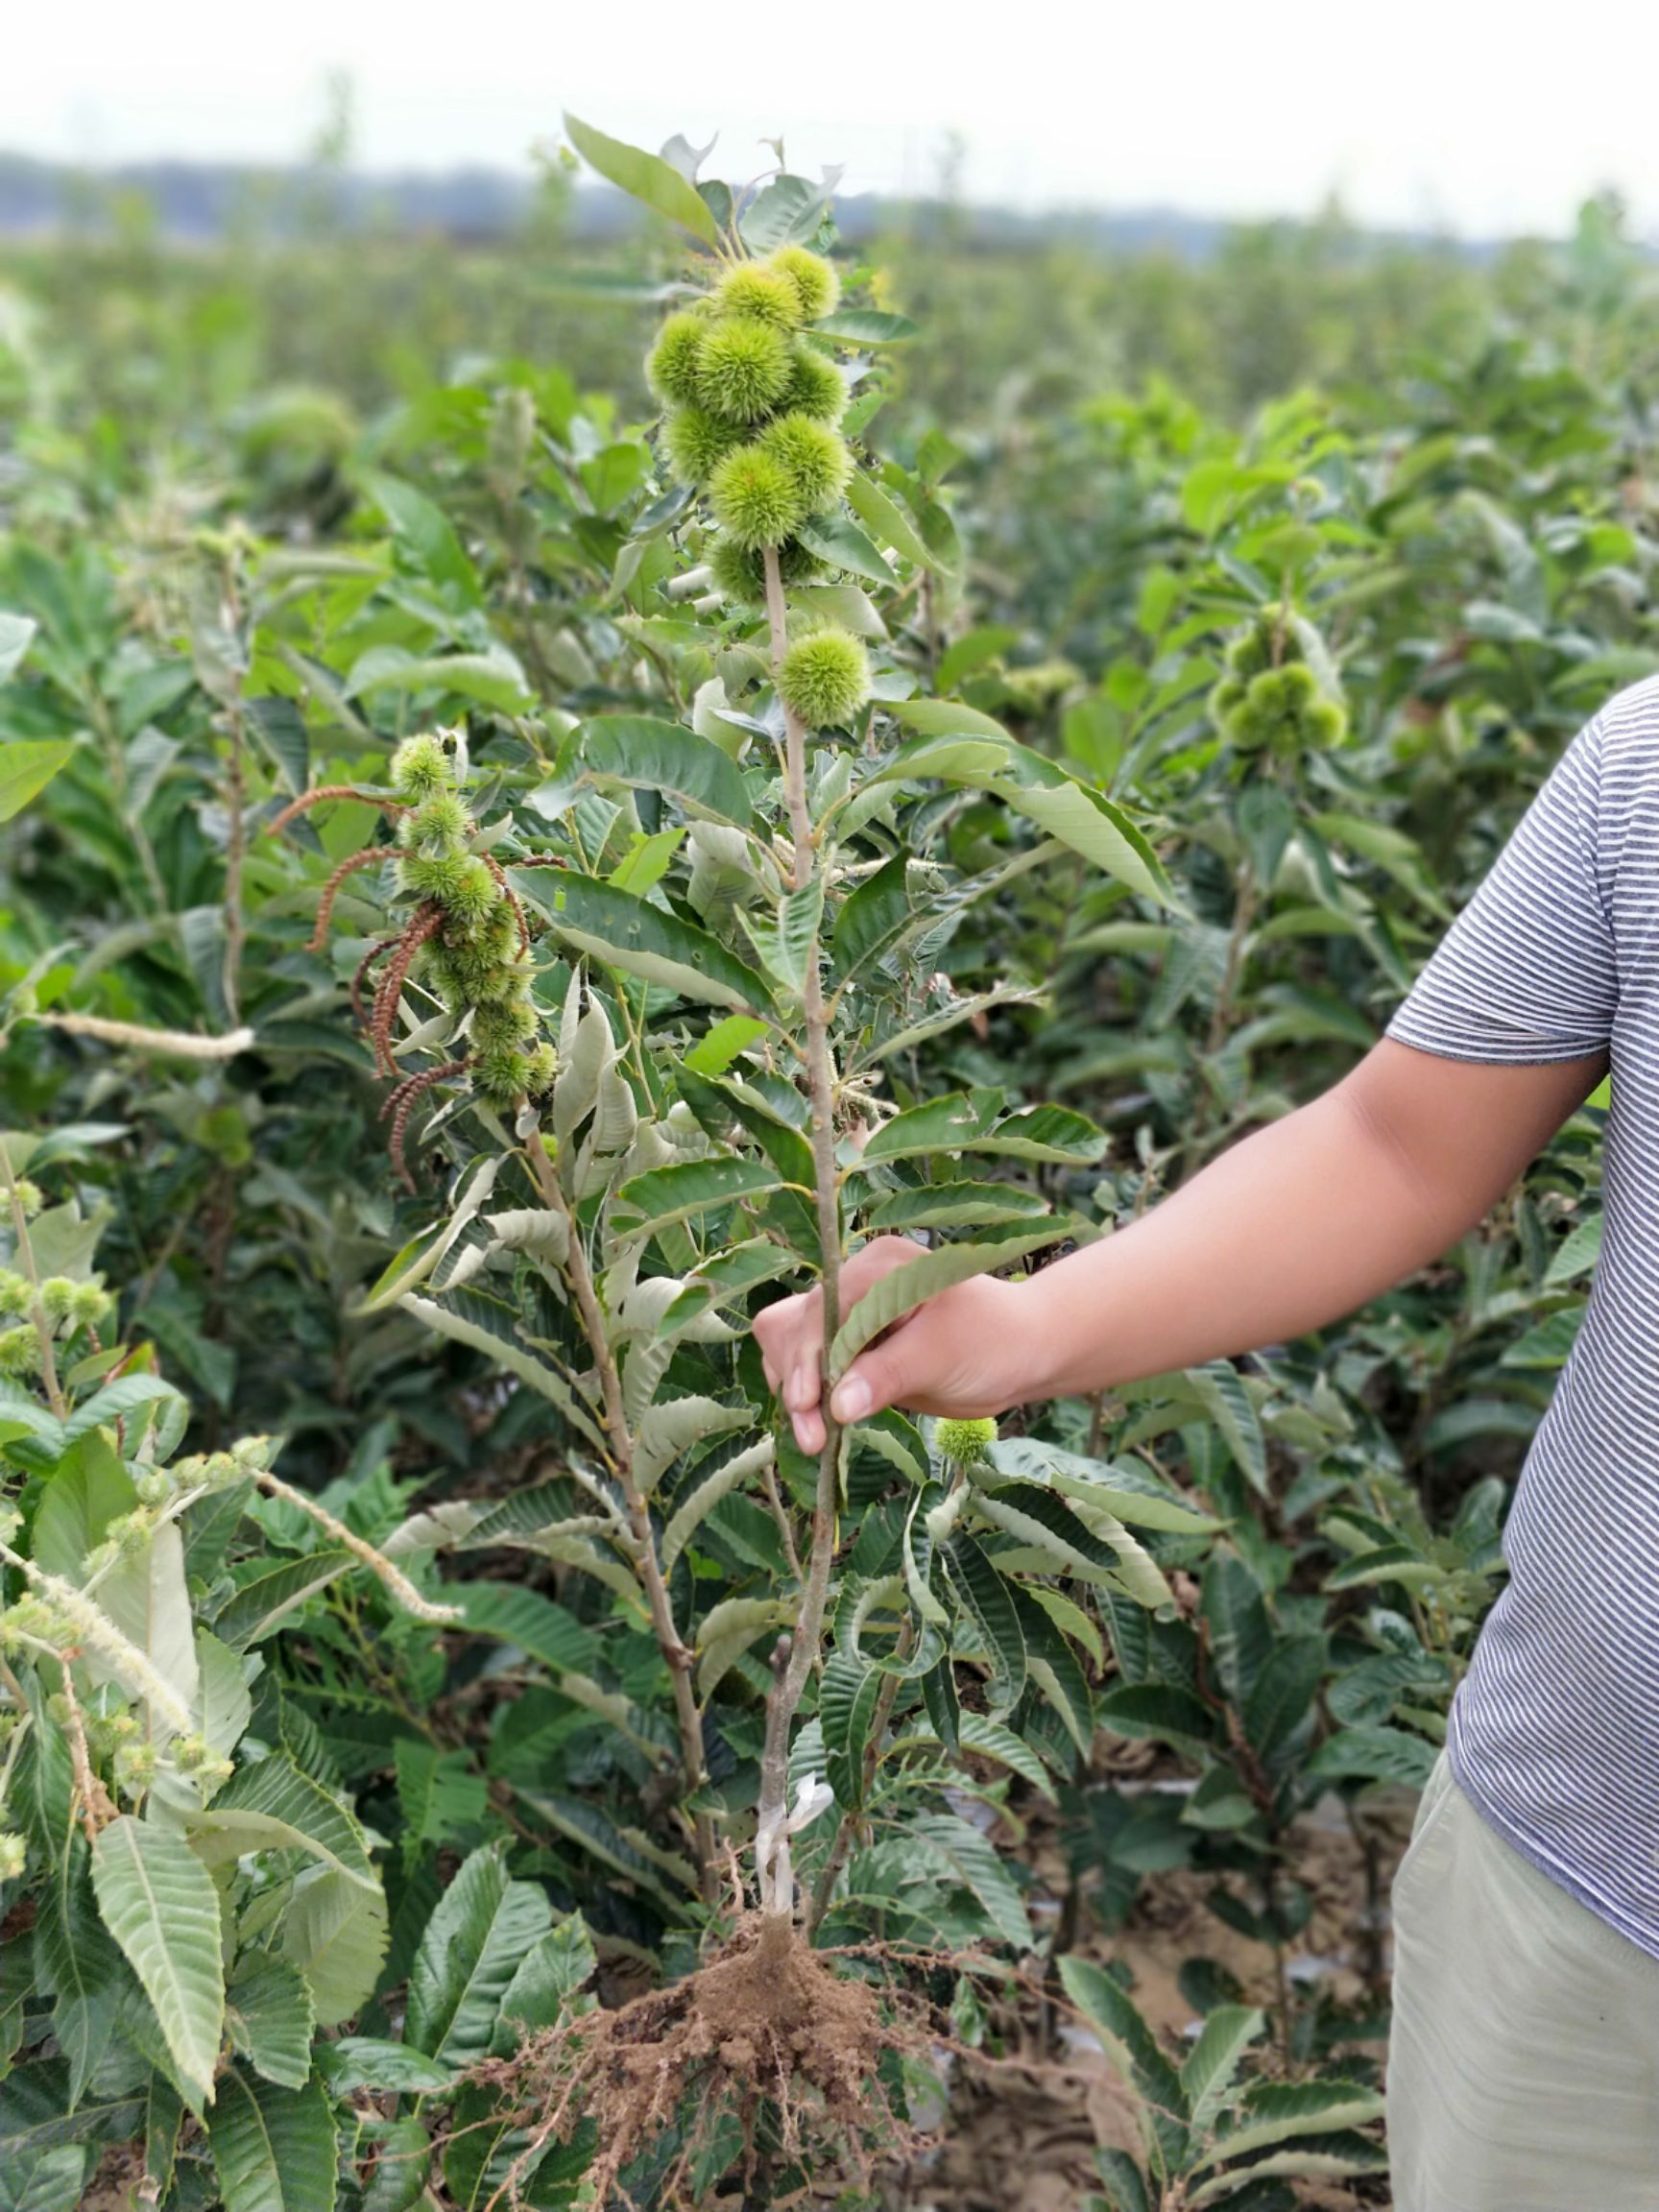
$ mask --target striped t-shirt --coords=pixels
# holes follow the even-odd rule
[[[1455,1774],[1479,1810],[1520,1852],[1633,1941],[1659,1957],[1659,679],[1623,692],[1573,741],[1464,912],[1452,926],[1386,1033],[1410,1046],[1465,1061],[1535,1064],[1610,1053],[1613,1096],[1605,1135],[1603,1243],[1583,1325],[1526,1461],[1503,1538],[1511,1576],[1485,1625],[1454,1705],[1449,1749]]]

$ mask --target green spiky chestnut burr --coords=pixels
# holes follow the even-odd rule
[[[405,739],[394,753],[390,769],[391,783],[399,798],[407,802],[421,802],[449,788],[452,781],[451,760],[442,739],[433,734],[421,734]]]
[[[798,342],[793,349],[789,380],[779,404],[782,410],[831,424],[839,422],[849,403],[850,392],[846,381],[833,361],[812,345]]]
[[[787,273],[771,266],[746,264],[733,269],[722,278],[713,296],[715,308],[718,314],[750,317],[791,334],[804,319],[801,289]]]
[[[742,440],[741,428],[719,419],[693,403],[674,407],[664,421],[662,442],[672,474],[679,483],[694,487],[702,484],[729,452]]]
[[[754,422],[776,405],[789,385],[793,363],[788,336],[777,327],[751,317],[729,317],[704,323],[698,347],[695,390],[687,395],[719,420],[740,423]]]
[[[791,472],[781,461],[757,446],[741,446],[727,456],[713,472],[709,485],[710,500],[717,522],[733,543],[747,551],[781,544],[804,521],[805,503]]]
[[[417,900],[431,900],[447,908],[467,878],[469,858],[465,853],[452,851],[406,855],[398,864],[398,887],[408,896]]]
[[[840,297],[840,277],[831,263],[803,246],[785,246],[773,254],[765,266],[769,272],[785,280],[794,292],[799,311],[798,320],[807,323],[816,322],[832,311]]]
[[[808,633],[789,646],[779,668],[776,685],[785,704],[809,730],[847,726],[870,696],[870,675],[867,655],[861,642],[840,627],[828,626]]]
[[[719,536],[707,547],[707,559],[718,589],[729,600],[745,605],[762,606],[765,598],[764,556],[759,549],[745,549],[725,536]],[[777,549],[781,581],[785,584],[807,582],[820,573],[821,564],[808,548],[794,540],[785,540]]]
[[[451,852],[463,845],[471,829],[471,818],[462,800],[452,791],[438,791],[419,805],[415,812],[403,818],[398,828],[398,841],[409,851],[431,854]]]
[[[707,317],[687,310],[669,317],[664,323],[646,360],[645,373],[652,391],[665,403],[694,401],[698,396],[702,340],[709,326]]]
[[[998,1438],[998,1423],[992,1418],[963,1419],[943,1418],[936,1422],[932,1435],[933,1448],[939,1457],[951,1466],[968,1468],[985,1460],[989,1447]]]
[[[853,471],[853,457],[845,442],[833,428],[804,414],[787,414],[768,425],[757,442],[759,449],[781,462],[794,482],[807,513],[822,513],[833,508],[845,491]]]
[[[534,1006],[521,998],[495,1004],[481,1004],[474,1011],[470,1032],[478,1047],[485,1050],[517,1047],[535,1035],[539,1021]]]

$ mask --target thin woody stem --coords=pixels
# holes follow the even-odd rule
[[[243,906],[243,879],[247,842],[244,719],[239,689],[227,713],[229,753],[224,794],[228,823],[228,831],[223,895],[225,939],[222,973],[222,990],[228,1018],[233,1026],[240,1021],[241,972],[247,934]]]
[[[835,1072],[815,937],[805,957],[803,1000],[822,1293],[822,1402],[826,1436],[820,1453],[805,1587],[786,1668],[777,1672],[770,1695],[758,1812],[761,1828],[782,1820],[787,1803],[787,1732],[819,1655],[833,1561],[838,1503],[841,1430],[829,1411],[831,1348],[840,1325],[839,1277],[841,1246],[834,1121]],[[791,887],[800,889],[810,881],[818,854],[806,788],[806,731],[799,716],[784,705],[783,789],[793,840]],[[786,610],[776,548],[768,547],[763,557],[772,663],[776,672],[787,648]]]
[[[621,1378],[577,1221],[538,1128],[526,1141],[530,1164],[544,1203],[565,1218],[568,1232],[565,1270],[600,1379],[609,1451],[627,1507],[634,1562],[645,1592],[653,1628],[672,1681],[685,1784],[687,1793],[701,1790],[709,1781],[703,1728],[691,1679],[694,1656],[678,1632],[651,1523],[649,1505],[634,1478],[634,1442],[627,1419]],[[706,1812],[693,1814],[700,1887],[706,1904],[716,1902],[718,1878],[712,1819]]]

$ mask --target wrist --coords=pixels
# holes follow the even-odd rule
[[[1067,1363],[1066,1298],[1054,1295],[1053,1279],[1061,1270],[1055,1265],[1029,1277],[998,1285],[1005,1294],[996,1321],[995,1343],[987,1347],[1000,1411],[1018,1405],[1040,1403],[1064,1393],[1063,1379]]]

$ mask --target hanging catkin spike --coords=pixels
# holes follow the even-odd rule
[[[340,887],[352,873],[384,860],[389,855],[383,848],[370,847],[347,857],[337,865],[324,885],[320,898],[314,933],[305,950],[313,952],[322,950],[325,943],[333,908]]]

